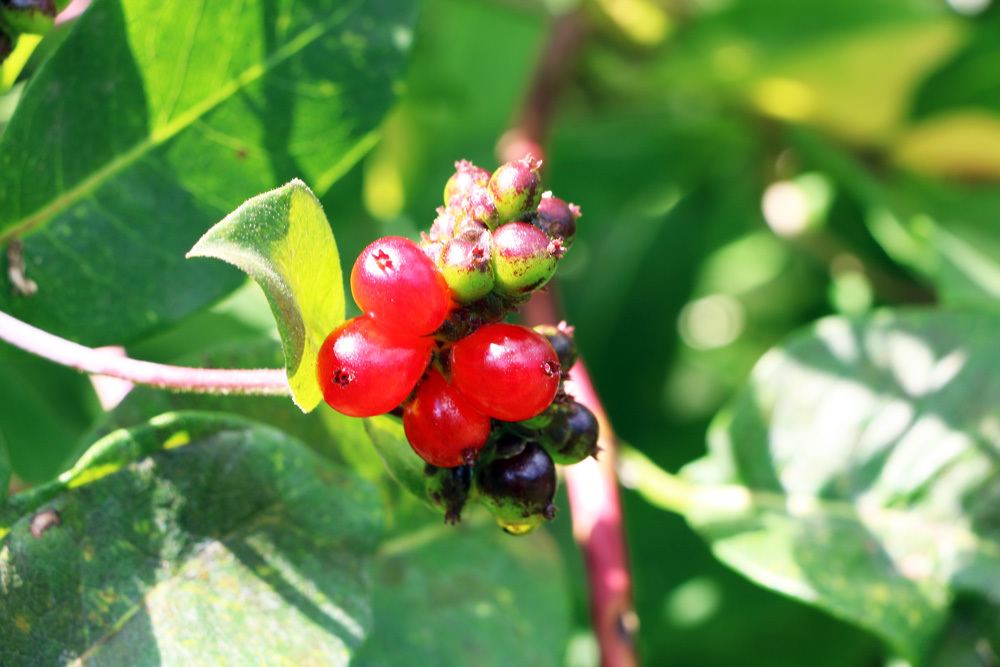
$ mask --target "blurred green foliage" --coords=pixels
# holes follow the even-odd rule
[[[549,145],[547,186],[583,208],[578,237],[554,284],[618,435],[661,467],[673,471],[704,454],[708,422],[745,382],[757,359],[791,332],[827,314],[862,315],[883,305],[940,303],[968,309],[996,310],[1000,290],[1000,5],[957,0],[839,0],[829,3],[787,0],[423,0],[399,101],[382,123],[380,143],[321,196],[344,259],[354,257],[375,235],[414,234],[431,223],[454,159],[466,158],[492,168],[495,141],[510,124],[542,48],[554,12],[581,10],[592,30],[561,96]],[[681,520],[626,490],[624,497],[644,665],[872,667],[892,658],[874,637],[831,616],[754,585],[715,560],[706,544]],[[380,486],[393,530],[418,529],[433,517],[401,495],[364,443],[363,433],[328,447],[315,440],[349,428],[335,418],[311,416],[299,424],[271,399],[190,399],[139,390],[98,427],[99,409],[89,384],[71,373],[4,348],[0,353],[0,452],[6,446],[17,484],[43,481],[57,473],[92,430],[138,424],[154,412],[183,408],[237,411],[284,428]],[[242,288],[217,304],[151,336],[130,342],[130,355],[160,361],[225,360],[240,366],[278,357],[267,303],[255,289]],[[941,665],[996,664],[997,612],[987,603],[961,599],[932,657]],[[574,621],[565,664],[580,667],[596,665],[582,570],[562,498],[560,518],[551,526],[567,570]],[[194,287],[216,296],[231,291],[235,273],[219,274]],[[0,100],[0,129],[24,92],[20,82]],[[413,589],[376,598],[376,607],[406,604]],[[403,578],[389,558],[376,576]],[[22,81],[37,73],[42,58],[29,60]],[[217,220],[207,215],[186,224],[203,229]],[[112,303],[94,321],[112,320]]]

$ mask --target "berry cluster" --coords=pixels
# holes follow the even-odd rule
[[[363,315],[346,322],[329,334],[318,355],[318,377],[327,404],[342,413],[358,418],[399,411],[409,444],[427,464],[427,497],[445,511],[446,521],[456,522],[468,498],[475,496],[493,512],[501,526],[513,533],[526,533],[554,514],[555,463],[570,464],[597,453],[597,422],[592,413],[563,392],[564,372],[576,361],[570,327],[540,327],[534,330],[502,320],[549,280],[574,238],[579,208],[540,190],[539,162],[529,157],[504,164],[491,174],[467,161],[460,161],[444,189],[445,205],[419,244],[401,237],[379,238],[360,253],[351,272],[351,292]]]

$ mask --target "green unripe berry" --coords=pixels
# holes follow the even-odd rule
[[[557,483],[555,466],[550,456],[537,443],[525,442],[523,447],[514,455],[504,458],[497,456],[476,466],[475,482],[481,501],[494,515],[498,523],[506,532],[518,535],[530,532],[545,520],[555,518],[554,500]]]
[[[440,256],[438,266],[452,293],[453,298],[460,303],[466,304],[479,300],[491,292],[494,286],[494,275],[491,261],[490,234],[485,231],[475,240],[469,240],[467,234],[447,242]]]
[[[472,466],[464,465],[451,468],[442,468],[427,464],[425,471],[425,486],[427,497],[431,504],[443,511],[446,523],[452,524],[459,523],[461,516],[461,512],[469,497],[472,484]]]
[[[493,233],[492,259],[497,291],[507,296],[517,296],[529,293],[545,285],[555,272],[557,262],[562,253],[562,247],[555,241],[551,240],[538,228],[524,222],[514,222],[502,226]]]
[[[541,178],[539,173],[542,163],[530,156],[503,164],[491,176],[489,182],[489,190],[493,198],[500,224],[516,219],[526,212],[533,211],[540,201],[541,193]]]
[[[45,34],[53,27],[55,18],[59,9],[53,0],[0,0],[0,22],[15,33]]]

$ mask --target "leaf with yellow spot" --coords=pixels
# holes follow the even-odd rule
[[[321,205],[313,193],[302,181],[294,180],[281,188],[253,197],[209,230],[188,253],[187,257],[208,257],[220,259],[236,266],[253,278],[265,293],[276,321],[285,357],[285,365],[293,400],[303,412],[310,412],[323,397],[316,376],[316,357],[324,339],[345,318],[345,301],[339,255],[334,238]]]

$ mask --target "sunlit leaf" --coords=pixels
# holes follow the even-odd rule
[[[74,468],[52,483],[15,496],[0,516],[0,618],[0,661],[4,664],[171,664],[200,665],[277,663],[346,665],[371,628],[369,561],[382,528],[375,489],[321,460],[300,443],[270,428],[211,413],[172,413],[131,431],[116,431],[95,444]]]
[[[912,311],[900,313],[885,312],[864,320],[824,319],[809,332],[766,355],[755,370],[750,386],[716,422],[711,434],[709,456],[684,470],[698,491],[687,509],[688,518],[720,559],[760,584],[818,606],[872,631],[911,660],[923,656],[946,621],[956,591],[990,597],[1000,588],[1000,529],[995,510],[1000,494],[1000,353],[995,336],[1000,321],[996,316]]]
[[[5,269],[0,271],[0,308],[45,329],[88,344],[126,343],[177,321],[214,302],[240,284],[239,276],[216,264],[183,262],[184,254],[205,228],[238,206],[248,196],[300,177],[321,193],[346,173],[376,142],[376,128],[397,93],[415,17],[416,0],[248,0],[238,3],[209,1],[95,0],[26,88],[15,113],[0,140],[0,246],[20,238],[28,276],[39,285],[31,297],[13,292]]]
[[[282,342],[288,379],[294,401],[305,412],[311,411],[323,398],[317,379],[316,358],[325,337],[345,319],[345,302],[339,256],[332,232],[318,200],[304,183],[296,180],[282,187],[250,199],[209,230],[188,253],[188,257],[213,257],[233,264],[249,274],[262,288],[272,309]]]

